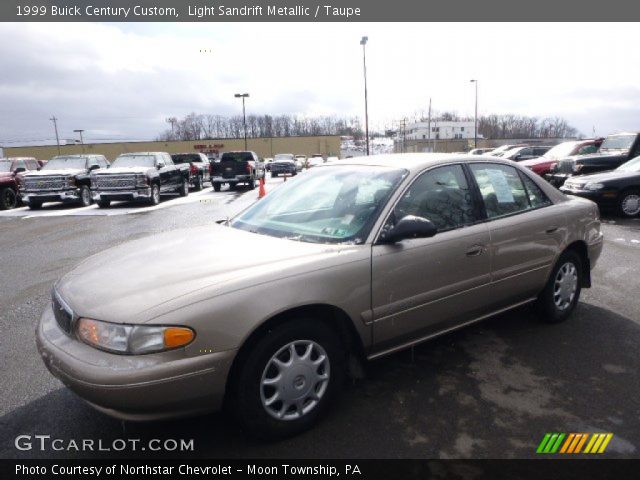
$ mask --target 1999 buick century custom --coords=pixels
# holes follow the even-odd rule
[[[338,391],[351,360],[376,358],[526,303],[534,302],[543,320],[554,323],[567,319],[577,303],[582,287],[590,287],[590,273],[603,247],[598,209],[592,201],[565,196],[525,168],[493,157],[428,154],[403,154],[352,159],[316,167],[295,181],[288,182],[225,224],[166,233],[120,245],[89,258],[54,284],[51,306],[44,313],[37,328],[37,344],[48,369],[76,393],[103,412],[125,419],[156,419],[219,409],[225,399],[245,430],[262,437],[282,437],[306,430],[325,412]],[[182,246],[193,254],[176,257]]]

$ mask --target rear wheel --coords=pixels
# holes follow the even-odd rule
[[[247,432],[260,438],[283,438],[300,433],[312,427],[326,412],[331,402],[338,393],[345,376],[345,353],[341,340],[335,331],[318,319],[300,318],[280,325],[266,332],[251,348],[250,352],[239,367],[232,384],[233,405],[239,421]]]
[[[214,183],[212,184],[214,191],[219,192],[221,189],[221,184],[219,183]]]
[[[97,205],[98,203],[99,208],[107,208],[110,206],[111,202],[109,199],[100,199],[102,200],[98,200]]]
[[[0,189],[0,210],[6,210],[15,208],[17,204],[18,200],[17,194],[16,194],[15,190],[9,187],[4,188]]]
[[[150,205],[158,205],[160,202],[160,192],[159,185],[154,183],[151,187],[151,195],[149,201]]]
[[[203,182],[204,184],[203,177],[200,175],[198,175],[194,183],[195,184],[194,187],[196,191],[201,191],[203,188]]]
[[[255,178],[252,178],[249,182],[249,189],[253,190],[254,189],[256,188],[256,182]]]
[[[567,319],[574,309],[579,299],[581,288],[580,280],[582,277],[582,262],[580,257],[575,251],[567,250],[561,255],[553,269],[547,284],[538,297],[536,304],[540,319],[548,323],[558,323]]]
[[[92,203],[91,195],[90,190],[88,186],[82,186],[80,189],[80,202],[81,206],[86,207],[91,205]]]
[[[632,190],[627,190],[621,193],[619,198],[618,205],[618,210],[620,214],[626,217],[634,217],[640,214],[640,191],[635,189],[630,189]]]

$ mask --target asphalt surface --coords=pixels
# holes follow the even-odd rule
[[[640,369],[640,219],[624,220],[612,216],[604,218],[605,247],[593,275],[593,289],[584,290],[577,310],[567,322],[556,326],[541,323],[524,307],[369,364],[364,379],[350,380],[336,405],[316,428],[296,438],[271,444],[247,439],[227,415],[217,414],[171,422],[139,423],[117,421],[93,410],[49,374],[36,351],[33,334],[37,320],[48,302],[52,283],[85,257],[113,245],[172,229],[207,224],[242,210],[256,199],[257,191],[213,193],[210,187],[188,203],[166,198],[161,209],[147,209],[125,205],[126,214],[103,216],[62,214],[0,217],[0,444],[0,458],[80,458],[170,456],[241,458],[532,458],[545,432],[613,432],[605,457],[640,457],[640,384],[637,373]],[[34,440],[32,450],[20,451],[13,444],[18,435],[48,435],[65,441],[101,440],[103,449],[111,447],[113,439],[140,439],[139,449],[150,439],[194,439],[192,452],[155,453],[128,448],[123,451],[42,451]],[[267,190],[274,188],[282,180],[269,180]],[[66,209],[49,208],[44,212],[58,212]]]

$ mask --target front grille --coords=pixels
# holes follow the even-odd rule
[[[62,299],[60,299],[58,294],[54,291],[52,294],[52,305],[55,318],[58,324],[63,331],[68,334],[72,334],[73,322],[73,313],[70,308],[66,305]]]
[[[27,178],[23,178],[24,186],[25,190],[35,191],[39,191],[58,190],[64,189],[68,185],[65,177],[61,176],[48,176],[50,177]]]
[[[573,170],[574,162],[570,160],[560,161],[558,168],[558,172],[563,173],[573,173]]]
[[[135,175],[100,175],[96,177],[96,187],[99,189],[121,189],[134,188],[136,184],[136,179]]]

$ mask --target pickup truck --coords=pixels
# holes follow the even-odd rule
[[[607,136],[601,146],[597,153],[567,157],[560,160],[552,171],[544,176],[554,186],[559,187],[563,185],[567,179],[575,175],[580,175],[613,170],[629,160],[640,155],[640,133],[620,133]]]
[[[188,164],[190,167],[190,186],[194,188],[197,191],[202,190],[205,181],[210,181],[210,171],[209,166],[211,162],[205,154],[201,153],[179,153],[171,155],[174,164]]]
[[[297,175],[298,170],[297,167],[297,163],[293,154],[276,154],[272,163],[271,168],[271,174],[272,178],[276,178],[280,175],[289,175],[293,176]]]
[[[93,199],[101,209],[109,207],[112,201],[122,200],[127,201],[143,201],[151,205],[157,205],[160,201],[160,194],[177,192],[182,196],[187,196],[189,192],[189,184],[190,168],[188,164],[175,165],[167,152],[139,152],[122,154],[116,158],[108,170],[91,174],[91,188]]]
[[[211,163],[210,168],[211,181],[213,188],[216,192],[220,191],[222,184],[228,184],[231,190],[235,189],[238,183],[246,183],[250,189],[255,189],[257,181],[265,177],[265,170],[256,153],[252,151],[234,151],[223,153],[219,162]]]
[[[31,157],[13,157],[11,158],[0,158],[0,210],[6,210],[14,208],[19,204],[20,200],[19,190],[24,172],[35,171],[41,169],[42,163]]]
[[[92,202],[90,187],[90,173],[96,170],[106,170],[109,164],[104,155],[86,154],[88,155],[64,155],[54,157],[38,171],[25,174],[22,180],[22,187],[20,191],[23,202],[27,204],[30,209],[40,209],[44,202],[59,202],[75,204],[79,206],[89,206]]]

